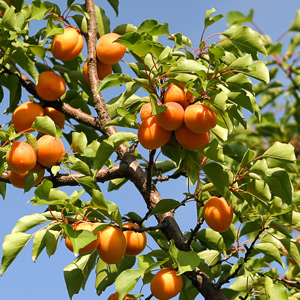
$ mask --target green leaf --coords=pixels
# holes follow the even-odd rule
[[[85,134],[86,133],[80,132],[72,132],[72,142],[71,146],[72,150],[76,152],[83,153],[86,148],[88,141],[87,143],[87,138]]]
[[[177,201],[172,199],[161,199],[152,210],[150,214],[151,215],[161,215],[167,212],[180,206],[181,205],[180,202]]]
[[[238,11],[229,11],[227,14],[227,20],[228,26],[231,26],[235,24],[239,24],[244,23],[251,22],[253,18],[254,12],[253,8],[252,10],[251,8],[247,16]]]
[[[71,264],[64,268],[64,276],[69,296],[72,299],[73,295],[78,294],[81,288],[84,289],[85,285],[86,282],[90,274],[90,273],[95,266],[98,255],[96,251],[95,251],[90,254],[80,256],[71,263]]]
[[[245,70],[244,69],[243,73],[249,76],[259,80],[267,84],[270,82],[269,70],[263,61],[255,61],[249,67],[249,71]]]
[[[169,32],[168,23],[165,22],[163,25],[159,24],[156,20],[150,19],[148,20],[146,20],[138,27],[137,32],[140,33],[147,33],[153,35],[169,35]]]
[[[268,150],[263,153],[263,156],[272,158],[280,160],[283,160],[291,162],[295,162],[296,160],[295,153],[295,149],[291,144],[281,143],[277,141],[268,149]]]
[[[44,248],[46,247],[46,239],[47,229],[42,229],[38,231],[34,234],[34,235],[32,251],[32,260],[35,262]]]
[[[283,284],[275,283],[271,288],[268,294],[269,298],[269,299],[276,300],[286,300],[290,299],[287,292],[286,288]]]
[[[204,229],[198,232],[197,232],[196,236],[201,242],[204,245],[209,249],[215,250],[222,251],[226,248],[224,241],[224,240],[221,234],[209,228],[210,229]]]
[[[98,86],[97,92],[103,91],[105,89],[116,86],[124,84],[132,81],[132,78],[127,74],[111,74],[107,76],[102,80],[101,81]]]
[[[122,24],[118,26],[112,31],[114,32],[120,34],[118,35],[123,35],[129,32],[133,32],[137,30],[137,27],[132,24]]]
[[[49,257],[52,256],[55,252],[57,247],[58,239],[60,235],[60,231],[52,230],[47,230],[45,237],[46,237],[45,244],[46,242],[46,250]]]
[[[21,251],[26,245],[32,236],[31,234],[27,234],[22,232],[17,232],[15,233],[6,235],[3,242],[2,246],[3,250],[3,254],[2,258],[0,275],[3,275],[6,270],[9,266],[14,260]]]
[[[223,15],[221,14],[217,15],[212,18],[211,15],[216,11],[215,8],[210,9],[212,10],[206,10],[205,19],[205,28],[206,28],[213,24],[222,18],[223,18]]]
[[[257,59],[257,52],[261,52],[261,53],[266,55],[267,53],[263,42],[259,34],[255,31],[249,27],[245,26],[238,25],[234,25],[224,32],[223,31],[223,35],[229,39],[233,44],[236,48],[240,49],[243,52],[251,54],[254,59]]]
[[[73,157],[74,158],[69,157],[72,163],[71,170],[77,171],[78,172],[87,176],[92,176],[92,173],[90,167],[84,162],[78,159]]]
[[[279,248],[274,245],[275,244],[269,243],[259,243],[254,246],[254,251],[256,250],[259,254],[263,253],[265,255],[269,257],[280,264],[283,268],[284,266],[280,253]]]
[[[105,11],[101,8],[99,6],[95,5],[96,18],[97,24],[97,31],[100,36],[101,36],[105,34],[110,32],[110,21],[108,17],[106,16]]]
[[[14,228],[13,228],[11,233],[21,232],[25,232],[34,227],[48,221],[48,219],[44,216],[41,214],[35,213],[33,214],[24,216],[18,220]]]
[[[3,199],[5,199],[6,193],[6,183],[4,182],[0,182],[0,193]]]
[[[271,198],[272,196],[268,185],[266,181],[264,180],[252,179],[247,185],[247,191],[259,199],[266,205],[265,201],[266,202],[267,202],[272,199]]]
[[[279,239],[282,244],[285,248],[289,254],[295,261],[300,268],[300,245],[298,241],[293,239],[287,238],[282,238],[284,239]]]
[[[193,251],[186,252],[177,249],[173,240],[171,240],[170,254],[171,256],[174,260],[177,265],[178,268],[177,275],[180,275],[188,271],[193,271],[200,263],[200,259],[198,255]]]
[[[16,26],[16,20],[15,7],[11,5],[8,9],[6,9],[3,15],[2,19],[1,26],[5,27],[5,28],[14,30]]]
[[[115,281],[115,284],[116,290],[119,294],[119,299],[123,299],[129,292],[133,290],[137,282],[141,276],[140,271],[136,269],[128,269],[119,274]]]
[[[296,16],[289,28],[289,31],[294,31],[299,32],[300,30],[300,10],[298,10],[296,14]]]
[[[220,260],[221,259],[221,255],[219,251],[215,250],[205,250],[198,253],[198,257],[204,260],[207,265],[209,266],[214,264]],[[211,275],[214,279],[215,278],[220,275],[221,271],[221,264],[218,264],[212,268],[210,268]],[[201,266],[200,267],[201,269]]]
[[[114,10],[116,14],[117,17],[118,15],[119,11],[118,13],[119,0],[107,0],[110,5],[111,5]]]
[[[44,116],[42,117],[36,117],[36,118],[32,125],[32,128],[38,131],[49,135],[56,136],[56,127],[54,121],[48,116]]]

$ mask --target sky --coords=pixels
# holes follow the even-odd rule
[[[111,20],[111,28],[114,29],[118,24],[130,23],[138,26],[144,19],[155,19],[161,23],[168,22],[171,33],[181,33],[189,37],[195,46],[198,45],[203,28],[205,11],[214,7],[217,13],[226,15],[228,11],[238,10],[247,15],[250,8],[254,8],[254,20],[261,30],[275,40],[287,29],[296,15],[296,11],[300,8],[299,1],[293,0],[254,0],[250,1],[240,0],[200,0],[196,1],[160,0],[120,0],[119,14],[117,18],[111,7],[103,0],[94,2],[100,6],[103,2],[103,7]],[[73,261],[75,257],[70,251],[65,248],[63,240],[61,241],[55,254],[50,258],[43,252],[34,264],[31,258],[32,243],[28,244],[0,279],[0,299],[13,300],[17,299],[28,300],[38,299],[49,300],[54,298],[58,300],[68,300],[68,295],[63,276],[63,268]],[[7,196],[4,201],[0,200],[0,238],[1,244],[6,234],[10,233],[15,224],[20,217],[36,212],[41,213],[45,207],[34,207],[27,202],[33,195],[32,191],[25,194],[20,190],[7,185]],[[131,183],[118,190],[107,194],[105,185],[101,187],[107,199],[118,204],[122,213],[127,212],[129,206],[143,216],[146,208],[142,198]],[[187,182],[184,179],[163,184],[157,184],[163,198],[183,199],[183,194],[187,189]],[[94,286],[95,277],[93,272],[86,285],[86,289],[73,297],[74,300],[82,300],[107,299],[110,294],[114,292],[114,288],[110,287],[98,298]],[[189,205],[183,209],[179,210],[176,217],[183,230],[189,230],[196,220],[193,205]],[[227,30],[225,17],[207,31],[206,36],[216,32],[221,32]],[[0,108],[7,107],[8,100],[7,93]],[[113,96],[113,91],[106,91],[104,96],[108,98]],[[65,191],[70,194],[72,189],[66,187]],[[1,125],[6,117],[2,116]],[[203,299],[200,294],[196,299]],[[64,3],[67,1],[57,1],[57,3]],[[2,249],[0,249],[0,256],[2,256]],[[149,295],[145,289],[145,296]],[[152,239],[148,236],[150,244]],[[82,4],[82,0],[76,2]]]

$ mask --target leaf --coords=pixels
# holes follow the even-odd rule
[[[3,275],[6,270],[25,246],[28,242],[32,236],[31,234],[27,234],[22,232],[17,232],[15,233],[6,235],[3,242],[2,246],[3,250],[3,254],[2,258],[0,275]]]
[[[249,27],[245,26],[238,25],[234,25],[224,32],[223,31],[223,35],[229,39],[233,44],[236,48],[240,49],[243,52],[248,53],[252,55],[253,59],[257,59],[257,52],[261,52],[261,53],[266,55],[267,53],[263,42],[259,34],[255,31]]]
[[[118,25],[113,31],[114,32],[120,34],[118,35],[123,35],[129,32],[133,32],[137,30],[137,27],[132,24],[120,24],[122,25]]]
[[[110,21],[108,17],[106,16],[105,11],[101,8],[99,6],[95,5],[95,9],[97,25],[97,31],[100,36],[104,35],[105,34],[110,32]]]
[[[207,247],[209,249],[223,251],[226,247],[224,241],[224,240],[221,234],[209,228],[210,229],[204,229],[198,232],[197,232],[196,236],[198,240],[199,239],[201,243]]]
[[[247,191],[262,201],[264,205],[268,205],[265,203],[272,199],[271,198],[272,196],[268,185],[266,181],[265,180],[261,180],[253,179],[247,185]]]
[[[71,263],[71,264],[64,268],[64,276],[68,292],[70,298],[72,298],[74,294],[78,294],[81,288],[84,289],[85,285],[86,282],[90,273],[96,264],[96,260],[98,256],[97,252],[95,251],[90,254],[80,256]]]
[[[111,5],[114,10],[116,14],[117,17],[118,15],[119,11],[118,13],[119,0],[107,0],[110,5]]]
[[[208,266],[212,265],[219,261],[221,259],[221,255],[219,251],[215,250],[205,250],[198,253],[198,257],[201,259],[203,259]],[[211,268],[210,269],[211,274],[212,278],[215,278],[219,276],[221,272],[221,264],[217,264],[217,265]],[[201,269],[201,266],[200,267]]]
[[[251,8],[247,16],[238,11],[229,11],[227,14],[227,20],[228,26],[231,26],[235,24],[239,24],[249,22],[251,22],[253,18],[254,12],[253,8],[252,10]]]
[[[169,32],[168,23],[165,22],[163,25],[159,24],[156,20],[150,19],[149,20],[145,20],[138,28],[137,31],[139,33],[147,33],[153,35],[169,35]]]
[[[268,150],[263,153],[263,156],[281,160],[283,160],[291,162],[295,162],[296,160],[295,153],[295,149],[291,144],[281,143],[277,141],[268,149]]]
[[[132,78],[127,74],[111,74],[107,76],[102,80],[100,82],[97,89],[97,93],[111,87],[124,84],[132,81]]]
[[[14,30],[16,26],[16,20],[15,7],[11,5],[8,9],[6,9],[3,15],[2,19],[1,26],[5,27],[5,28]]]
[[[35,214],[28,215],[23,217],[18,220],[14,228],[13,228],[11,233],[21,232],[25,232],[30,229],[36,226],[48,221],[48,219],[44,216],[42,214],[34,213]]]
[[[46,237],[47,231],[46,229],[42,229],[38,231],[34,234],[34,235],[32,251],[32,260],[35,262],[44,248],[46,247]]]
[[[72,150],[76,152],[83,153],[86,148],[88,141],[87,143],[87,138],[85,134],[82,132],[72,132],[72,142],[71,146]]]
[[[244,69],[243,73],[249,76],[259,80],[267,84],[271,81],[270,80],[269,70],[266,65],[263,61],[254,61],[249,68],[249,71],[245,70]]]
[[[259,254],[263,253],[265,255],[269,257],[280,264],[283,268],[284,267],[280,253],[279,248],[274,245],[275,244],[269,243],[259,243],[254,246],[254,251],[256,250]]]
[[[133,290],[137,282],[141,276],[140,271],[136,269],[128,269],[119,274],[115,281],[115,284],[116,290],[119,294],[119,299],[123,299],[131,290]]]
[[[296,16],[289,28],[289,31],[293,31],[300,32],[300,10],[298,10],[296,14]]]
[[[42,117],[36,117],[36,118],[32,125],[32,128],[42,133],[54,136],[56,136],[56,127],[54,121],[48,116],[44,116]]]
[[[181,204],[181,203],[175,200],[171,199],[161,199],[152,210],[150,214],[151,215],[161,215],[167,212],[180,206]]]
[[[223,18],[223,15],[221,14],[217,15],[212,18],[211,15],[216,11],[215,8],[210,9],[212,10],[206,10],[205,19],[205,28],[206,28],[213,24],[222,18]]]
[[[300,267],[300,245],[298,241],[293,239],[287,238],[282,238],[284,239],[279,239],[279,240],[284,247],[292,258],[293,258],[299,267]]]
[[[189,252],[179,250],[177,249],[173,240],[171,240],[170,254],[174,260],[177,265],[178,268],[177,275],[180,275],[188,271],[193,271],[200,263],[200,259],[198,255],[193,251],[187,251]]]
[[[276,300],[286,300],[290,299],[289,297],[285,286],[281,284],[277,283],[275,283],[271,288],[268,294],[269,298],[269,299]]]
[[[78,172],[87,176],[92,176],[92,173],[90,168],[87,164],[80,160],[75,158],[73,163],[73,159],[72,158],[72,163],[71,170],[77,171]]]

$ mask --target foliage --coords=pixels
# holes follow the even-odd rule
[[[68,11],[62,12],[58,6],[48,2],[34,1],[29,5],[20,0],[8,5],[6,0],[0,3],[0,99],[7,102],[6,114],[11,114],[18,105],[23,94],[29,93],[31,99],[45,106],[49,104],[39,98],[34,89],[39,73],[48,68],[57,71],[67,82],[67,93],[54,105],[65,114],[72,129],[71,133],[58,128],[49,117],[38,117],[32,127],[35,131],[30,133],[16,132],[11,124],[0,129],[1,151],[0,167],[1,171],[0,194],[5,198],[5,188],[8,181],[5,155],[13,141],[26,138],[33,146],[41,133],[63,137],[74,153],[66,152],[61,163],[48,169],[49,175],[36,187],[32,187],[32,181],[26,181],[25,190],[35,189],[30,205],[41,206],[42,212],[22,217],[3,240],[2,275],[29,241],[33,239],[32,258],[35,262],[43,250],[50,256],[55,253],[59,239],[69,235],[76,253],[96,237],[89,231],[75,232],[71,225],[80,219],[94,222],[94,232],[102,230],[111,223],[121,227],[125,219],[141,224],[156,216],[157,226],[142,229],[156,241],[157,249],[134,257],[126,256],[116,265],[106,265],[95,251],[78,257],[63,270],[70,299],[84,288],[89,275],[94,269],[96,273],[96,289],[98,296],[109,286],[114,284],[122,300],[138,283],[149,284],[154,270],[163,265],[173,265],[184,278],[185,283],[179,299],[193,300],[199,292],[208,300],[207,291],[215,295],[216,299],[299,299],[300,245],[296,239],[300,224],[299,201],[299,154],[300,90],[298,61],[300,20],[298,12],[289,29],[293,34],[285,53],[281,56],[283,46],[281,42],[272,42],[266,35],[262,35],[244,23],[253,23],[253,10],[246,16],[238,12],[229,12],[228,17],[229,28],[218,34],[218,40],[210,43],[214,35],[205,38],[205,30],[224,16],[215,14],[215,9],[206,12],[200,44],[194,48],[190,39],[179,33],[172,34],[167,23],[160,24],[155,20],[145,20],[141,25],[123,24],[112,30],[105,11],[88,0],[84,6],[68,0]],[[203,102],[217,112],[218,124],[211,132],[211,139],[209,144],[195,151],[183,149],[174,139],[172,145],[162,146],[158,162],[154,150],[149,151],[149,157],[143,158],[145,152],[139,144],[136,133],[139,123],[139,110],[145,102],[145,92],[152,103],[154,114],[164,111],[155,103],[163,103],[164,92],[171,83],[185,83],[184,90],[192,93],[197,101]],[[82,72],[85,59],[82,54],[67,63],[52,58],[50,50],[51,39],[66,25],[77,26],[83,34],[91,33],[92,14],[87,13],[89,7],[94,7],[97,24],[97,37],[114,30],[122,35],[117,41],[128,48],[124,59],[131,72],[122,73],[123,64],[114,64],[114,74],[90,86],[85,82]],[[219,233],[203,226],[203,203],[212,196],[223,196],[234,207],[234,222],[226,232]],[[141,194],[148,208],[142,217],[130,212],[135,207],[128,207],[127,214],[121,215],[117,204],[104,198],[101,183],[109,181],[109,191],[121,188],[131,180]],[[189,183],[189,191],[183,187],[182,199],[162,199],[156,188],[156,183],[179,178],[186,175]],[[194,202],[197,222],[189,233],[181,233],[173,216],[174,211],[184,208],[185,202]],[[121,94],[104,103],[100,92],[119,86],[124,90]],[[40,30],[33,34],[30,27],[31,21],[40,21]],[[286,74],[289,86],[277,79],[280,71]],[[59,188],[68,185],[75,186],[70,196]],[[201,284],[196,280],[199,271],[209,280]],[[88,38],[88,58],[93,60],[91,48],[95,47]],[[118,15],[118,1],[110,0],[113,9]],[[278,267],[285,267],[285,274],[279,274]],[[82,201],[83,195],[88,195],[89,201]],[[8,100],[4,96],[5,88],[9,93]],[[280,115],[276,114],[279,108],[283,108]]]

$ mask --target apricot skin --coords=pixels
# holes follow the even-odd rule
[[[98,42],[96,47],[97,57],[103,63],[111,65],[116,63],[120,61],[123,57],[126,51],[126,47],[118,42],[114,42],[121,36],[119,34],[115,33],[107,33],[99,38]]]
[[[230,207],[225,199],[226,198],[213,196],[214,197],[209,198],[205,204],[204,207],[204,218],[208,226],[212,229],[219,232],[223,232],[227,230],[231,224],[232,223],[233,215],[233,209],[231,204]]]
[[[17,131],[23,131],[31,128],[32,124],[35,120],[36,117],[44,115],[44,111],[43,107],[39,104],[31,102],[25,102],[18,106],[14,111],[12,115],[12,119],[11,121]]]
[[[172,132],[164,129],[157,124],[156,117],[154,116],[150,116],[141,123],[139,128],[138,131],[138,137],[141,144],[144,148],[151,150],[156,149],[166,144],[169,140],[171,136]]]
[[[44,113],[45,115],[50,117],[58,127],[62,129],[64,127],[65,121],[65,115],[61,112],[52,107],[45,107],[44,109]]]
[[[187,107],[184,113],[184,121],[186,126],[192,131],[196,133],[202,133],[207,132],[216,126],[217,122],[217,117],[214,111],[210,108],[202,104],[194,104]]]
[[[172,83],[167,89],[165,92],[164,97],[164,103],[171,102],[176,102],[182,105],[184,109],[191,103],[193,102],[193,95],[189,92],[185,92],[178,86]],[[180,85],[183,89],[185,86],[184,84],[180,84]]]
[[[47,101],[55,101],[57,100],[65,93],[66,89],[66,84],[64,80],[61,76],[57,74],[52,71],[47,71],[40,73],[38,83],[35,87],[38,94],[41,98]]]
[[[150,102],[144,104],[143,105],[140,110],[140,117],[142,121],[146,119],[151,116],[152,112],[152,106]]]
[[[99,80],[102,80],[107,76],[111,74],[112,74],[112,66],[107,64],[105,64],[98,60],[97,63],[97,72]],[[86,81],[90,86],[90,82],[88,74],[88,67],[87,60],[84,64],[83,69],[83,73]]]
[[[110,295],[108,299],[109,300],[118,300],[119,298],[119,293],[117,292],[115,293]],[[122,299],[125,300],[132,300],[132,298],[128,296],[126,296]]]
[[[66,27],[63,34],[56,35],[53,39],[51,46],[52,55],[57,59],[59,59],[63,61],[68,61],[73,59],[79,55],[79,54],[82,50],[84,44],[84,40],[83,37],[77,29],[70,27]]]
[[[176,130],[175,131],[175,135],[176,139],[181,146],[189,150],[196,150],[201,147],[209,143],[210,137],[208,132],[198,134],[189,130],[184,123],[181,127]]]
[[[164,268],[159,271],[159,272],[155,274],[151,281],[150,288],[152,293],[154,297],[160,300],[166,300],[170,299],[174,297],[181,291],[183,284],[183,283],[182,279],[180,275],[178,276],[176,275],[176,271],[168,268]]]
[[[14,142],[11,147],[11,150],[8,151],[6,155],[6,160],[9,167],[13,172],[20,174],[32,169],[35,165],[37,160],[37,156],[35,151],[31,145],[25,142],[24,142],[18,141],[20,142]]]
[[[126,240],[124,235],[121,229],[117,227],[113,226],[109,226],[102,230],[99,239],[100,241],[97,250],[100,257],[105,263],[110,264],[115,264],[119,262],[121,260],[125,253],[126,247]]]
[[[37,154],[37,160],[42,166],[46,167],[50,167],[59,163],[61,159],[64,152],[64,146],[61,140],[54,137],[50,135],[44,135],[38,139],[37,144],[38,149]]]
[[[178,103],[174,102],[168,102],[164,105],[166,106],[166,111],[156,115],[157,124],[167,130],[172,131],[177,129],[182,125],[184,118],[184,110],[182,106]]]
[[[127,230],[123,232],[123,233],[126,239],[126,249],[125,254],[131,256],[135,256],[139,254],[145,249],[147,241],[147,238],[145,232],[141,232],[143,233],[132,231]],[[140,227],[136,224],[129,222],[125,224],[123,224],[123,227],[128,228],[132,227],[134,228],[138,228]]]
[[[77,252],[80,254],[84,254],[89,253],[93,251],[97,248],[99,244],[99,240],[100,232],[97,232],[96,235],[97,235],[97,239],[94,240],[82,248]],[[75,225],[73,229],[76,231],[85,230],[92,231],[93,227],[93,223],[91,222],[82,222],[75,224]],[[65,240],[65,244],[68,249],[72,252],[73,252],[73,246],[68,236],[66,236]]]

